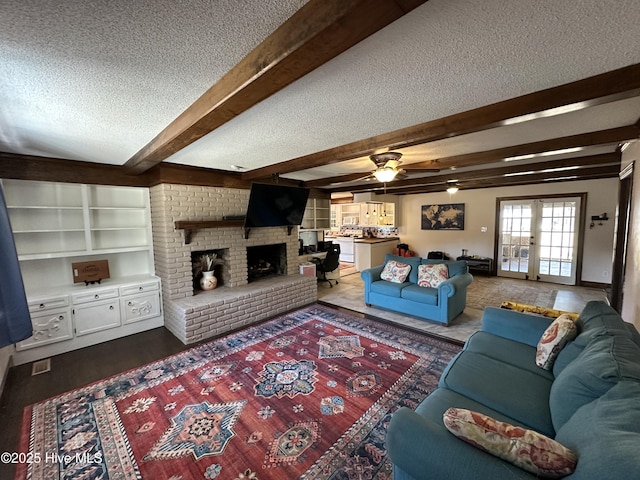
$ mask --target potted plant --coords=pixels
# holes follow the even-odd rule
[[[217,279],[214,274],[215,265],[223,265],[223,260],[215,253],[206,253],[199,256],[199,270],[202,275],[199,282],[201,289],[206,291],[215,289],[217,286]]]

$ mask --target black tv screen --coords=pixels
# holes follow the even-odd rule
[[[309,194],[309,188],[295,187],[280,185],[252,183],[245,221],[245,228],[301,225]]]

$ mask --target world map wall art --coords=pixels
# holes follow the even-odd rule
[[[460,203],[458,204],[443,204],[423,205],[421,212],[421,230],[464,230],[464,222],[465,204]]]

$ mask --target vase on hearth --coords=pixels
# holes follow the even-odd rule
[[[200,280],[200,286],[203,291],[214,290],[217,286],[217,279],[215,276],[213,271],[204,271]]]

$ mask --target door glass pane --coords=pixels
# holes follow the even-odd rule
[[[576,205],[575,201],[557,201],[543,205],[540,238],[540,255],[538,267],[541,274],[571,277],[573,268],[572,260],[574,233]]]
[[[531,233],[531,224],[532,210],[530,205],[526,204],[511,204],[502,206],[501,223],[501,232],[502,246],[500,264],[500,270],[505,271],[527,273],[528,269],[529,248]]]

